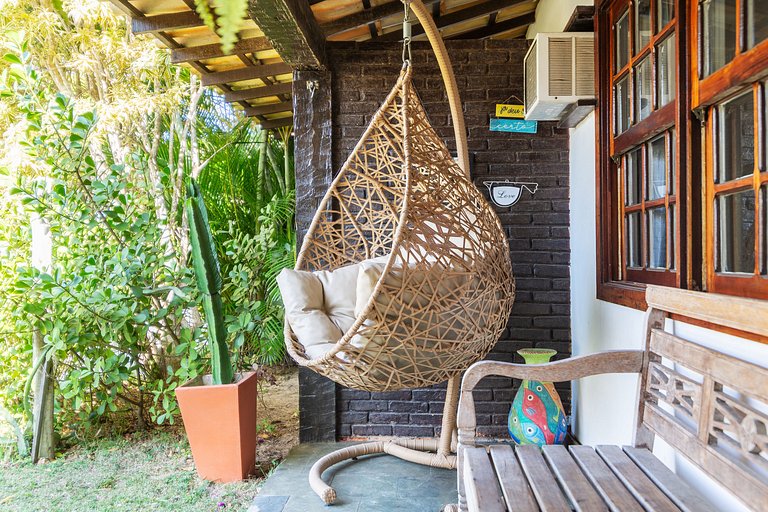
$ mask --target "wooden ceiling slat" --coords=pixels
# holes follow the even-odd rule
[[[183,12],[164,14],[132,19],[132,32],[135,34],[168,31],[187,28],[203,26],[204,24],[196,12],[192,11],[183,11]]]
[[[292,102],[288,101],[282,102],[245,108],[244,111],[246,116],[251,116],[273,114],[283,112],[288,112],[292,111]]]
[[[324,32],[326,36],[329,36],[365,25],[393,15],[403,13],[404,8],[400,0],[395,1],[380,5],[322,24],[321,28]],[[427,6],[433,3],[436,8],[439,8],[440,0],[424,0],[423,3]]]
[[[221,43],[216,43],[172,50],[171,59],[171,63],[178,63],[209,59],[233,55],[238,55],[273,49],[267,37],[253,37],[255,38],[242,39],[236,42],[234,48],[228,53],[223,53],[221,47]]]
[[[489,0],[489,1],[440,16],[435,22],[438,28],[445,28],[450,26],[494,13],[506,8],[529,1],[530,0]],[[379,36],[378,40],[383,41],[397,41],[402,40],[402,32],[398,30]],[[412,28],[412,38],[425,33],[420,24],[415,24]]]
[[[224,94],[226,101],[231,102],[262,98],[272,96],[278,96],[282,94],[291,94],[292,90],[292,83],[282,83],[271,86],[263,87],[257,87],[235,91],[227,92]]]
[[[288,117],[272,120],[268,120],[261,122],[261,127],[266,130],[278,128],[286,126],[293,126],[293,117]]]
[[[484,27],[453,35],[448,39],[482,39],[490,37],[494,35],[527,25],[532,24],[535,20],[535,12],[531,12],[526,14],[505,20],[501,22],[490,24]]]
[[[367,9],[351,15],[332,21],[322,24],[321,28],[327,37],[328,36],[374,22],[382,18],[403,12],[404,8],[400,0],[394,0],[394,1]]]
[[[134,6],[127,0],[113,0],[113,4],[120,10],[131,18],[140,18],[145,16],[141,11]]]
[[[288,73],[292,73],[292,69],[288,64],[282,63],[277,64],[270,64],[258,66],[254,66],[224,71],[215,72],[202,75],[201,79],[204,86],[217,85],[248,80],[256,79]]]

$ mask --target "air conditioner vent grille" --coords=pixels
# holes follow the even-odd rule
[[[528,57],[525,62],[525,105],[527,110],[532,106],[536,99],[537,95],[537,52],[537,43],[534,42],[529,52]]]
[[[594,39],[590,38],[576,38],[575,43],[576,57],[575,55],[576,67],[576,81],[575,96],[594,96],[594,86],[595,82],[594,73]]]
[[[549,96],[573,96],[573,38],[549,38]]]

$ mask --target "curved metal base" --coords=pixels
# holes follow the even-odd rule
[[[335,490],[324,482],[321,475],[327,469],[337,463],[364,455],[383,453],[395,456],[407,461],[438,468],[454,469],[456,464],[456,456],[439,450],[439,439],[408,439],[400,440],[394,440],[369,442],[337,450],[326,455],[317,461],[309,471],[309,482],[312,489],[323,501],[327,505],[334,503],[337,497]]]
[[[457,444],[456,417],[459,395],[459,376],[453,376],[447,382],[445,404],[442,417],[440,438],[412,439],[395,439],[383,441],[373,441],[337,450],[319,459],[312,467],[309,474],[309,482],[312,489],[323,501],[327,505],[334,503],[337,497],[335,490],[322,480],[322,473],[330,467],[339,462],[364,455],[386,453],[407,461],[432,467],[447,469],[456,469],[456,457],[455,453]]]

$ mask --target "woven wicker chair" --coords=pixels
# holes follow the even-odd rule
[[[507,323],[515,294],[507,240],[496,213],[470,181],[466,167],[466,136],[453,74],[441,39],[421,2],[410,3],[435,48],[448,90],[456,132],[459,157],[465,169],[455,162],[441,138],[433,130],[411,82],[411,65],[406,62],[398,80],[322,200],[300,250],[296,270],[331,270],[375,257],[390,255],[363,312],[338,342],[324,356],[311,360],[286,321],[286,338],[289,354],[299,363],[349,388],[377,391],[421,387],[449,381],[441,440],[401,440],[367,443],[335,452],[317,462],[310,473],[311,485],[327,504],[335,501],[335,492],[320,479],[323,470],[336,462],[368,453],[386,452],[414,462],[451,469],[456,462],[450,448],[454,426],[459,373],[489,353]]]

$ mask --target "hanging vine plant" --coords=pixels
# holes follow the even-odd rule
[[[222,49],[224,53],[229,53],[233,48],[238,39],[238,35],[242,21],[246,14],[248,4],[248,0],[195,0],[196,11],[205,24],[213,31],[220,36]]]

